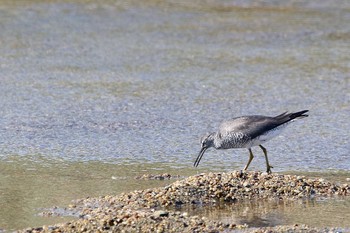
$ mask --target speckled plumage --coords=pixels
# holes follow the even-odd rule
[[[197,167],[206,149],[213,147],[216,149],[246,148],[248,148],[250,155],[249,160],[244,170],[246,170],[254,156],[252,155],[251,147],[258,146],[263,150],[265,156],[267,168],[267,172],[271,172],[272,166],[269,166],[266,149],[261,144],[275,137],[293,120],[299,118],[308,117],[304,114],[309,110],[305,110],[295,113],[288,113],[286,112],[274,117],[256,115],[237,117],[227,121],[223,122],[220,126],[218,131],[203,137],[201,141],[202,145],[202,148],[194,164]]]

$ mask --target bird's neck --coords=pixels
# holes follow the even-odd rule
[[[211,134],[212,143],[212,147],[217,148],[215,149],[220,149],[222,145],[221,146],[222,140],[220,140],[219,135],[217,132]]]

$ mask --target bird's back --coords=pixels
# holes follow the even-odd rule
[[[287,123],[297,118],[305,117],[308,116],[303,114],[308,111],[306,110],[295,113],[283,113],[277,116],[273,117],[259,115],[255,115],[238,117],[232,119],[224,122],[220,126],[217,135],[218,142],[221,141],[221,148],[225,149],[229,148],[240,147],[246,147],[247,143],[252,143],[255,139],[270,132],[275,130],[284,128]],[[270,134],[274,136],[278,134]]]
[[[274,128],[272,127],[277,126],[277,122],[271,117],[257,115],[254,115],[250,116],[244,116],[231,119],[232,120],[225,121],[221,124],[219,128],[219,132],[223,138],[225,135],[229,135],[233,133],[240,133],[248,136],[251,138],[253,138],[259,135],[265,130],[269,128]]]

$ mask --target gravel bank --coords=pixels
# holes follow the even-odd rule
[[[310,179],[303,176],[272,174],[257,172],[247,172],[235,171],[230,173],[211,173],[192,176],[185,179],[176,181],[168,186],[125,193],[117,196],[107,196],[96,198],[87,198],[76,201],[65,210],[70,213],[74,213],[80,217],[75,221],[63,224],[26,229],[18,232],[139,232],[228,232],[232,230],[245,229],[244,232],[336,232],[340,229],[318,229],[305,226],[278,226],[270,228],[263,228],[255,229],[233,223],[227,224],[198,216],[190,216],[185,212],[164,210],[164,207],[187,205],[204,205],[219,202],[235,202],[248,199],[293,199],[319,197],[342,196],[349,195],[350,188],[348,184],[339,185],[328,182],[323,179]],[[55,215],[55,210],[46,213],[43,215]]]

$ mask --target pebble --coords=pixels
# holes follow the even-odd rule
[[[155,211],[154,214],[155,217],[168,217],[169,213],[168,211],[158,210],[159,211]]]
[[[144,174],[140,176],[136,176],[135,179],[146,180],[165,180],[176,179],[180,177],[179,175],[172,175],[168,173],[163,173],[165,174]]]
[[[98,198],[87,198],[76,201],[68,207],[79,213],[80,219],[64,224],[60,224],[50,227],[29,228],[18,232],[83,232],[162,232],[211,232],[230,231],[236,229],[244,229],[249,226],[232,223],[226,224],[197,216],[191,216],[187,212],[164,210],[169,206],[196,205],[211,204],[219,201],[232,202],[245,200],[276,199],[283,199],[290,200],[314,197],[344,196],[350,194],[350,185],[340,185],[331,183],[322,178],[318,179],[309,179],[303,176],[284,175],[275,173],[271,174],[251,171],[251,172],[234,171],[227,173],[212,173],[195,175],[175,182],[164,187],[134,191],[114,196],[106,196]],[[294,226],[279,226],[267,228],[258,228],[250,229],[251,232],[329,232],[329,229],[315,228],[292,225]],[[51,210],[54,214],[55,207]]]

